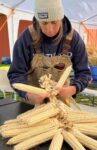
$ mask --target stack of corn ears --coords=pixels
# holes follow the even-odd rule
[[[61,150],[63,143],[63,141],[67,142],[74,150],[85,150],[85,146],[86,147],[93,150],[97,150],[97,141],[93,137],[97,137],[97,115],[92,113],[78,110],[74,110],[69,107],[60,100],[59,101],[56,97],[56,92],[51,92],[50,98],[50,102],[49,103],[40,105],[35,108],[17,116],[17,118],[12,120],[6,121],[0,128],[0,133],[4,138],[8,138],[7,144],[10,145],[14,145],[14,150],[27,150],[47,141],[51,140],[51,144],[50,145],[49,150]],[[42,93],[46,93],[44,89],[27,86],[21,85],[23,84],[17,84],[17,89],[28,91],[38,94]],[[62,86],[64,82],[64,75],[66,80],[68,75],[68,71],[67,70],[67,74],[63,74],[61,79],[57,84],[57,86]],[[48,84],[46,83],[47,84],[43,84],[43,86]],[[48,92],[50,91],[47,88]],[[49,88],[52,86],[48,86]]]
[[[4,123],[0,128],[0,132],[3,138],[8,138],[7,144],[10,145],[14,145],[14,150],[27,150],[36,146],[49,140],[52,140],[50,145],[49,150],[61,150],[63,142],[64,141],[65,141],[75,150],[85,150],[85,147],[89,147],[88,148],[93,150],[97,150],[97,141],[91,137],[97,137],[97,115],[87,112],[76,110],[74,110],[70,108],[61,102],[57,101],[60,107],[50,102],[47,104],[43,104],[37,107],[22,114],[21,114],[15,119],[4,122]]]

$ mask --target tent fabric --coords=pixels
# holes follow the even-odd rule
[[[9,37],[10,52],[11,58],[12,60],[13,46],[17,38],[18,34],[19,21],[22,20],[26,20],[31,21],[34,15],[34,6],[35,0],[13,0],[15,1],[9,0],[0,0],[0,14],[3,14],[7,16],[8,31]],[[83,39],[84,37],[84,32],[81,26],[82,24],[83,23],[90,28],[90,27],[94,29],[95,27],[97,30],[97,0],[62,0],[64,8],[65,14],[71,21],[74,28],[79,32]],[[11,10],[12,10],[12,14],[10,15]]]
[[[76,0],[63,0],[63,4],[66,16],[67,16],[71,19],[76,21],[81,22],[81,21],[86,23],[89,24],[97,25],[97,0],[80,0],[82,1]],[[2,5],[2,4],[9,7],[10,8],[14,8],[14,6],[17,10],[26,11],[30,13],[33,13],[34,11],[34,4],[35,0],[13,0],[15,1],[9,0],[0,0],[0,4]]]
[[[97,50],[97,29],[89,29],[86,31],[87,35],[87,45],[90,46],[91,46]]]

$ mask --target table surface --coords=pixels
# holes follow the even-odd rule
[[[16,118],[16,116],[24,112],[33,108],[32,106],[23,102],[16,101],[10,100],[0,100],[0,124],[1,126],[4,122],[5,121],[7,120]],[[7,141],[7,140],[2,138],[1,136],[0,139],[0,150],[12,150],[13,148],[12,146],[8,146],[5,144]],[[48,150],[50,144],[50,140],[49,142],[44,143],[32,149],[35,150]],[[64,142],[62,149],[63,150],[72,150],[72,149],[68,144]]]

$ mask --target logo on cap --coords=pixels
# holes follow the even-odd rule
[[[48,17],[48,13],[46,12],[39,12],[38,15],[39,19],[47,19]]]

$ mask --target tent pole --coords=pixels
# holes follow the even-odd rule
[[[10,48],[10,52],[11,60],[12,62],[12,50],[13,52],[12,48],[13,50],[14,40],[14,36],[13,23],[13,14],[8,20],[8,29],[9,33],[8,31],[9,37],[9,39],[10,43],[9,41]]]

